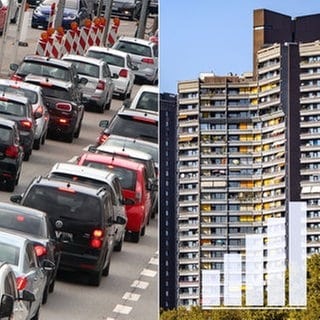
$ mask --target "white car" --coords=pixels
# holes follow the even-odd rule
[[[103,59],[109,66],[111,72],[117,74],[119,77],[113,80],[115,85],[114,91],[114,95],[118,96],[122,99],[130,98],[134,83],[135,79],[134,71],[138,69],[132,62],[129,54],[121,51],[106,47],[92,46],[87,49],[86,54],[87,57],[91,57],[99,59]]]
[[[72,62],[75,66],[80,77],[87,79],[87,83],[81,87],[81,91],[83,95],[82,100],[85,106],[88,110],[95,106],[101,114],[106,110],[110,109],[114,88],[115,86],[113,80],[117,75],[113,75],[108,65],[103,60],[79,55],[67,54],[62,57],[62,60]]]
[[[23,301],[27,301],[30,303],[35,299],[34,295],[30,292],[26,290],[18,293],[17,283],[17,279],[13,270],[11,266],[6,262],[1,262],[0,265],[0,318],[3,319],[3,318],[15,320],[26,320],[29,316],[29,312],[26,305]]]
[[[146,85],[142,85],[132,101],[128,103],[129,108],[132,109],[140,109],[153,112],[158,112],[159,96],[159,88],[156,86]]]
[[[0,92],[3,91],[25,96],[29,99],[32,105],[33,112],[41,113],[41,117],[36,119],[36,127],[33,146],[33,149],[39,150],[40,146],[44,144],[47,136],[49,120],[49,112],[43,100],[43,96],[42,87],[35,85],[22,81],[18,81],[6,79],[0,79]]]

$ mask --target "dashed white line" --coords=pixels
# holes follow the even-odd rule
[[[148,269],[143,269],[143,270],[140,274],[144,276],[151,277],[155,277],[157,275],[157,271],[155,271]]]
[[[123,314],[129,314],[131,312],[132,308],[133,307],[118,304],[117,305],[113,310],[113,312]]]
[[[127,300],[134,301],[138,301],[141,295],[139,294],[135,294],[130,292],[126,292],[123,296],[122,299]]]
[[[159,259],[157,258],[152,257],[149,261],[149,264],[158,265],[159,265]]]
[[[134,287],[142,289],[146,289],[148,287],[149,283],[144,281],[135,280],[131,285],[131,287]]]

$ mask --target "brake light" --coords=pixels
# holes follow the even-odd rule
[[[75,190],[70,188],[71,187],[59,187],[58,190],[60,191],[72,193],[76,193],[76,191]]]
[[[28,281],[26,277],[22,276],[20,276],[16,278],[17,288],[19,290],[24,290],[27,286]]]
[[[128,74],[128,70],[126,69],[121,69],[119,73],[119,76],[122,77],[127,78]]]
[[[154,64],[154,59],[150,58],[143,58],[141,61],[148,64]]]
[[[97,85],[96,89],[101,90],[105,90],[106,83],[102,80],[99,80],[98,84]]]
[[[103,241],[103,230],[99,229],[95,229],[92,233],[92,236],[90,240],[90,246],[93,248],[97,249],[101,248]]]
[[[57,103],[56,105],[56,109],[63,111],[67,111],[68,112],[72,111],[72,105],[69,103]]]
[[[10,158],[17,158],[19,154],[19,148],[17,146],[13,145],[9,146],[5,149],[5,155]]]
[[[41,257],[46,255],[47,254],[47,250],[44,246],[40,245],[36,245],[35,248],[36,253],[37,257]]]
[[[13,74],[10,79],[12,80],[19,81],[23,81],[23,78],[20,76],[16,74]]]
[[[137,116],[133,116],[132,119],[137,120],[141,122],[153,123],[156,124],[156,121],[152,119],[148,118],[141,117]]]
[[[31,130],[33,126],[32,122],[29,120],[21,120],[20,123],[21,128],[25,130]]]
[[[59,124],[64,125],[68,125],[70,121],[68,120],[70,119],[64,118],[59,118],[58,121]]]
[[[17,221],[20,222],[24,222],[25,218],[24,216],[18,215],[16,218]]]

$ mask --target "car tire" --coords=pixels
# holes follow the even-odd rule
[[[39,138],[34,140],[33,147],[33,149],[38,150],[40,149],[41,141],[41,137]]]
[[[46,304],[47,300],[48,300],[49,290],[49,285],[46,285],[43,293],[42,302],[43,305]]]
[[[141,230],[141,234],[140,232],[141,236],[144,236],[145,235],[146,227],[145,225]]]
[[[79,124],[79,127],[78,128],[74,134],[74,138],[79,138],[82,125],[82,118]]]
[[[103,269],[102,274],[104,276],[108,276],[109,275],[110,265],[110,261],[111,263],[110,259],[106,267]]]
[[[114,251],[119,252],[122,250],[123,241],[123,237],[114,247]]]
[[[136,232],[132,232],[131,237],[132,242],[137,243],[140,241],[140,231]]]
[[[24,155],[23,161],[24,160],[25,161],[29,161],[32,151],[33,150],[31,150],[27,151]]]
[[[49,293],[52,293],[54,291],[55,285],[55,280],[56,279],[52,280],[49,286]]]
[[[71,143],[73,142],[74,135],[74,131],[71,132],[67,134],[66,133],[65,140],[66,142]]]

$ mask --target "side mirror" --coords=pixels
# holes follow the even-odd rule
[[[34,302],[35,300],[35,295],[31,292],[28,290],[23,290],[22,293],[20,300],[22,300],[30,302]]]
[[[113,73],[112,75],[112,79],[118,79],[119,77],[120,76],[116,73]]]
[[[99,123],[99,127],[103,128],[103,129],[107,128],[109,124],[109,120],[101,120]]]
[[[42,117],[42,113],[37,111],[35,112],[34,113],[34,118],[37,119],[41,118]]]
[[[123,105],[125,108],[129,108],[131,104],[132,100],[130,99],[125,99],[123,103]]]
[[[96,153],[97,151],[97,147],[94,145],[89,145],[88,150],[89,152]]]
[[[11,69],[9,70],[16,71],[18,69],[19,65],[15,63],[11,63],[9,67]]]
[[[121,216],[117,216],[115,222],[116,224],[125,225],[127,223],[127,219],[126,219]]]
[[[133,64],[132,65],[131,69],[134,71],[137,71],[139,69],[137,65]]]
[[[41,262],[41,266],[44,270],[49,271],[50,271],[54,270],[55,266],[55,264],[51,261],[47,259],[45,259]]]
[[[22,195],[13,195],[10,197],[10,201],[16,203],[20,204],[22,199]]]
[[[88,83],[88,79],[83,77],[81,78],[80,78],[78,82],[80,83],[78,84],[85,85]]]
[[[124,200],[123,198],[122,204],[127,205],[131,205],[135,204],[135,203],[134,199],[129,198],[125,198]]]
[[[11,318],[12,312],[13,314],[14,299],[11,295],[5,294],[3,294],[1,298],[0,311],[0,318]]]

